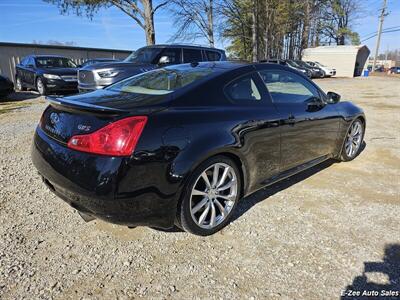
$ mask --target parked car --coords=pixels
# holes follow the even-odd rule
[[[48,98],[50,104],[45,110],[35,133],[32,151],[33,162],[48,188],[80,212],[86,220],[98,218],[114,223],[130,226],[142,225],[169,228],[176,224],[188,232],[200,235],[213,234],[227,224],[240,198],[262,188],[331,158],[346,161],[354,159],[360,152],[365,130],[365,117],[362,110],[350,102],[339,102],[341,96],[332,92],[324,93],[316,84],[292,69],[275,64],[254,64],[227,62],[209,62],[168,66],[131,77],[98,91],[61,98]]]
[[[71,59],[62,56],[48,55],[31,55],[24,58],[16,67],[16,73],[15,77],[16,83],[16,89],[20,91],[25,90],[28,88],[36,90],[42,95],[58,92],[77,92],[77,66]]]
[[[96,64],[100,63],[115,62],[119,61],[120,60],[109,58],[97,58],[95,59],[91,59],[84,62],[81,66],[81,68],[83,68],[87,66]]]
[[[306,61],[306,63],[313,67],[317,67],[321,69],[324,73],[324,76],[327,77],[335,76],[336,74],[336,70],[335,68],[331,68],[324,65],[318,62]]]
[[[14,85],[12,81],[8,78],[4,76],[0,75],[0,97],[4,97],[7,96],[14,91]]]
[[[295,63],[293,60],[275,59],[270,59],[266,60],[261,60],[261,62],[265,63],[265,62],[278,64],[283,65],[296,70],[301,73],[305,76],[309,78],[313,77],[312,76],[312,72],[308,69],[310,68],[304,68]]]
[[[400,67],[391,67],[389,70],[390,73],[393,74],[400,74]]]
[[[175,44],[173,45],[161,45],[147,46],[134,51],[123,62],[103,63],[85,67],[79,70],[78,76],[79,88],[79,92],[86,92],[104,88],[104,87],[131,76],[157,68],[168,65],[186,63],[206,61],[222,61],[227,59],[224,51],[219,49],[196,46],[181,45]]]
[[[314,67],[301,60],[294,60],[295,63],[301,67],[307,69],[311,72],[311,78],[324,78],[325,76],[325,74],[323,70],[318,67]]]

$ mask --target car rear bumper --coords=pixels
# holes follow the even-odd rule
[[[32,149],[32,160],[43,180],[50,190],[74,208],[87,215],[113,223],[130,226],[151,226],[163,228],[169,228],[173,226],[175,218],[178,192],[174,191],[168,194],[159,189],[157,176],[162,176],[159,171],[145,163],[135,165],[134,170],[127,168],[127,158],[109,157],[89,154],[75,151],[67,148],[49,137],[38,127],[35,134]]]

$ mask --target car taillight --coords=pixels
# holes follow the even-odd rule
[[[135,116],[119,120],[108,125],[92,133],[83,135],[76,135],[70,138],[68,142],[68,147],[80,151],[111,156],[130,156],[133,152],[140,137],[147,120],[147,116]]]

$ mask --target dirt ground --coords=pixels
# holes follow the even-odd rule
[[[347,163],[325,163],[285,181],[260,191],[241,201],[233,222],[220,232],[210,237],[198,237],[182,232],[168,232],[142,227],[131,229],[98,221],[85,223],[72,208],[50,193],[41,182],[30,160],[30,147],[34,129],[46,104],[34,94],[27,93],[10,96],[17,101],[0,102],[0,299],[131,299],[138,298],[171,299],[339,299],[343,291],[359,290],[400,292],[400,79],[392,77],[369,77],[350,79],[331,78],[316,81],[326,91],[335,91],[341,94],[343,99],[350,99],[363,108],[367,116],[366,147],[357,159]]]

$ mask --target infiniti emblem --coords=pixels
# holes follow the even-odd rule
[[[56,113],[51,113],[50,116],[50,120],[53,125],[54,125],[59,122],[59,115]]]
[[[85,78],[86,76],[85,72],[84,74],[83,72],[81,75],[82,78]]]

